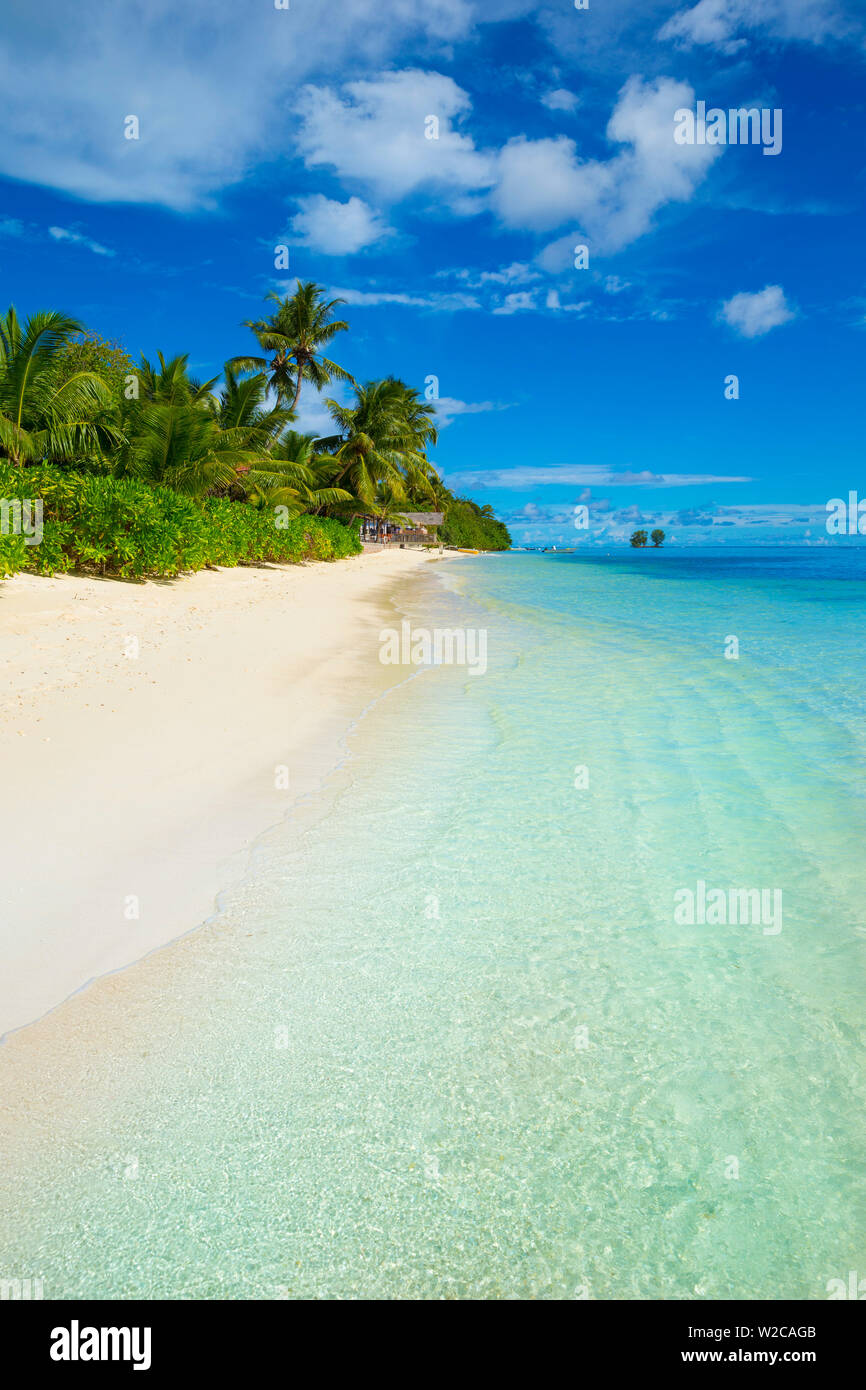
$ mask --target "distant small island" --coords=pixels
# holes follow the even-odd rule
[[[633,532],[630,538],[630,545],[634,548],[643,548],[647,546],[648,535],[646,530],[640,529]],[[658,548],[663,545],[665,538],[665,533],[662,529],[656,528],[650,534],[649,539],[651,540],[653,547]]]

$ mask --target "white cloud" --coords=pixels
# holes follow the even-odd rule
[[[525,263],[515,262],[497,271],[487,272],[482,272],[475,283],[479,285],[490,283],[510,284],[519,283],[527,283],[540,279],[540,274]]]
[[[329,166],[342,178],[361,182],[385,200],[397,200],[421,188],[437,189],[451,200],[490,186],[495,173],[491,156],[476,149],[472,140],[454,127],[470,111],[469,97],[451,78],[438,73],[409,69],[345,84],[340,95],[331,88],[308,86],[301,91],[296,108],[302,122],[296,145],[310,167]],[[426,138],[430,115],[438,120],[438,138]],[[460,213],[477,210],[474,203],[457,205]]]
[[[591,306],[591,301],[587,300],[571,303],[562,304],[558,290],[554,289],[550,289],[547,294],[545,303],[547,308],[556,311],[561,310],[567,312],[573,312],[582,313]]]
[[[484,413],[508,409],[509,405],[488,401],[472,403],[449,397],[443,397],[434,402],[436,409],[436,423],[441,427],[445,427],[452,423],[455,418],[462,415]]]
[[[336,399],[342,404],[348,404],[352,398],[352,387],[346,383],[335,382],[322,393],[316,392],[306,385],[302,391],[297,421],[291,427],[300,432],[325,437],[339,432],[325,404],[326,398]],[[441,428],[447,427],[459,416],[502,411],[509,408],[509,404],[490,401],[468,402],[453,397],[443,397],[431,403],[436,407],[436,424]]]
[[[344,300],[350,305],[361,306],[377,306],[385,304],[393,304],[420,307],[430,307],[430,300],[420,296],[410,295],[404,292],[368,291],[361,291],[350,288],[332,288],[331,294]]]
[[[544,247],[535,258],[535,262],[547,273],[554,274],[573,267],[575,247],[583,241],[581,232],[575,231],[558,238]]]
[[[458,292],[441,293],[427,296],[414,295],[403,292],[381,291],[362,291],[350,288],[333,288],[330,292],[332,296],[344,299],[347,304],[364,307],[373,307],[386,304],[401,305],[435,310],[441,312],[456,312],[462,310],[476,310],[482,307],[475,296]]]
[[[0,81],[13,130],[0,144],[0,174],[100,201],[160,204],[183,210],[212,206],[220,190],[242,179],[256,164],[292,156],[298,117],[292,107],[305,84],[328,94],[338,73],[375,73],[391,68],[405,51],[426,57],[472,35],[480,26],[527,16],[562,50],[597,71],[639,61],[646,22],[661,23],[670,0],[606,0],[589,27],[561,3],[499,0],[346,0],[323,9],[318,0],[298,0],[285,12],[268,3],[246,6],[239,24],[237,0],[148,0],[147,5],[118,5],[116,0],[78,0],[73,15],[67,0],[40,0],[39,5],[7,4],[0,53]],[[478,192],[489,187],[496,155],[481,151],[456,128],[469,109],[467,95],[440,73],[419,73],[414,96],[406,73],[389,72],[353,96],[350,89],[318,104],[308,135],[323,162],[353,177],[352,154],[360,159],[358,172],[385,197],[423,187],[446,190],[452,207],[464,216],[479,211]],[[725,42],[753,20],[773,35],[814,38],[845,29],[842,0],[703,0],[678,15],[676,37],[690,42],[717,27]],[[558,86],[542,98],[552,110],[565,110],[573,94]],[[440,116],[440,140],[423,141],[423,119],[431,113]],[[124,118],[133,113],[140,121],[140,140],[124,139]],[[364,145],[364,134],[388,137],[378,150]],[[343,152],[333,142],[341,130],[350,140]],[[404,123],[422,119],[420,152],[416,151],[418,128]],[[389,114],[381,105],[402,95]]]
[[[342,405],[348,405],[352,398],[352,389],[349,383],[341,382],[334,382],[321,393],[314,390],[308,383],[303,383],[296,420],[291,427],[295,431],[320,437],[332,436],[340,432],[325,404],[327,398],[335,399]]]
[[[762,291],[753,293],[742,292],[735,295],[723,304],[720,313],[723,320],[747,339],[760,336],[796,317],[787,302],[782,286],[765,286]]]
[[[503,302],[492,310],[495,315],[510,315],[518,312],[532,310],[536,308],[533,291],[519,291],[508,294]]]
[[[647,469],[639,472],[625,471],[617,472],[600,465],[524,465],[505,469],[460,473],[453,480],[465,486],[521,490],[550,485],[615,486],[646,486],[656,488],[694,486],[751,482],[751,477],[684,474],[654,474]]]
[[[648,231],[654,212],[669,202],[688,201],[722,148],[717,146],[677,145],[673,138],[675,110],[695,103],[691,86],[665,77],[648,84],[634,76],[623,86],[606,130],[609,140],[628,147],[608,160],[582,160],[577,154],[575,142],[565,136],[531,141],[522,135],[508,142],[499,155],[498,181],[491,195],[491,205],[507,227],[529,230],[551,230],[567,222],[577,223],[590,236],[596,249],[609,252],[627,245]]]
[[[440,45],[468,35],[474,22],[471,0],[388,0],[345,0],[324,10],[318,0],[299,0],[286,12],[267,4],[246,6],[240,23],[237,0],[150,0],[144,5],[118,5],[116,0],[78,0],[73,14],[67,0],[40,0],[40,4],[7,6],[0,52],[0,76],[9,128],[0,145],[0,174],[51,186],[90,200],[162,204],[181,209],[212,205],[216,192],[243,177],[256,162],[290,154],[295,124],[290,108],[301,85],[343,70],[370,71],[390,64],[408,39],[417,46]],[[140,140],[124,139],[124,118],[131,113],[140,118]]]
[[[716,45],[729,54],[741,48],[747,42],[741,36],[744,31],[763,30],[774,38],[822,43],[828,38],[842,34],[847,27],[835,0],[701,0],[693,7],[679,11],[659,31],[660,39],[672,39],[684,45]]]
[[[542,104],[550,110],[571,112],[575,110],[579,103],[579,98],[573,93],[565,89],[560,88],[547,93],[541,98]]]
[[[80,245],[98,255],[114,257],[116,252],[74,230],[51,225],[48,230],[50,237],[57,241],[69,242]]]
[[[345,204],[318,194],[298,198],[299,211],[292,221],[292,232],[301,239],[301,244],[311,247],[326,255],[351,255],[389,235],[389,229],[377,213],[358,197],[350,197]]]

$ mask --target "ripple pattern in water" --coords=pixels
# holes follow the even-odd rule
[[[68,1022],[68,1044],[88,1053],[30,1128],[26,1157],[12,1149],[0,1183],[5,1269],[44,1277],[47,1297],[824,1298],[827,1280],[866,1268],[864,1164],[863,692],[864,556],[569,558],[513,555],[452,564],[408,601],[413,624],[487,627],[491,667],[483,677],[443,665],[405,684],[372,709],[352,736],[349,758],[320,796],[267,838],[252,876],[213,925],[131,970]],[[673,894],[701,879],[711,886],[781,888],[784,927],[677,925]],[[740,660],[724,660],[727,635],[739,636]]]

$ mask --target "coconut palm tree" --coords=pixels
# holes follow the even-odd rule
[[[420,452],[425,452],[429,446],[435,446],[438,441],[438,430],[435,424],[436,407],[434,403],[421,400],[417,390],[408,386],[398,379],[388,378],[399,390],[403,405],[403,411],[406,425],[414,440],[416,447]]]
[[[346,302],[338,298],[325,302],[323,288],[312,282],[298,283],[295,294],[281,298],[274,290],[265,299],[277,303],[278,308],[270,317],[244,323],[255,335],[264,350],[273,354],[269,362],[265,357],[240,356],[231,360],[232,369],[268,372],[268,384],[281,402],[291,400],[290,409],[296,409],[303,381],[308,379],[319,391],[334,380],[354,381],[351,374],[320,352],[339,332],[348,330],[348,322],[333,317],[334,309]]]
[[[210,492],[226,489],[236,482],[238,466],[251,464],[259,457],[260,449],[250,445],[247,431],[243,429],[221,429],[213,414],[203,406],[183,402],[172,404],[148,401],[143,403],[130,419],[127,426],[128,438],[119,451],[115,467],[118,475],[137,477],[152,484],[163,484],[189,496],[202,498]]]
[[[414,418],[409,401],[409,388],[393,377],[355,387],[355,401],[348,407],[329,399],[326,404],[344,436],[344,442],[333,456],[335,466],[332,480],[335,486],[347,486],[368,510],[375,511],[377,483],[390,485],[395,499],[409,503],[409,492],[424,491],[430,476],[431,467],[424,452],[424,445],[430,434],[431,424],[424,411],[419,422]]]
[[[427,496],[432,504],[433,510],[446,513],[450,504],[456,500],[453,493],[444,483],[439,475],[434,470],[428,482]]]
[[[0,319],[0,453],[17,465],[47,459],[59,461],[101,458],[105,449],[120,441],[122,434],[111,419],[112,399],[110,387],[95,371],[64,371],[62,352],[84,328],[77,320],[56,311],[40,311],[22,325],[13,306]]]
[[[315,436],[287,431],[269,452],[257,458],[244,470],[242,482],[250,501],[257,506],[286,505],[298,514],[309,511],[343,510],[355,500],[346,489],[328,485],[328,476],[333,462],[330,458],[320,459],[314,452]]]
[[[138,381],[138,399],[144,398],[148,401],[170,405],[189,404],[213,407],[213,387],[220,378],[216,377],[202,383],[188,375],[188,354],[179,354],[167,362],[162,353],[157,353],[159,368],[155,367],[143,355],[136,373]]]
[[[427,455],[427,450],[438,442],[438,430],[435,424],[435,404],[420,399],[418,392],[398,379],[389,378],[388,383],[399,401],[403,417],[405,436],[402,451],[407,488],[422,502],[431,503],[437,484],[441,489],[441,478]]]
[[[232,392],[236,382],[230,382],[219,400],[212,391],[218,377],[202,383],[189,376],[185,353],[168,360],[159,352],[157,366],[143,358],[137,371],[139,396],[124,402],[122,418],[125,437],[113,464],[118,475],[137,477],[153,484],[164,484],[194,498],[227,490],[238,482],[238,470],[254,462],[285,424],[285,418],[265,424],[268,412],[254,413],[265,392],[252,390],[245,403],[247,416]]]
[[[294,416],[291,410],[278,404],[267,405],[268,382],[264,373],[257,373],[242,378],[227,361],[224,368],[224,385],[218,397],[217,419],[222,429],[242,429],[247,432],[248,442],[269,452],[283,435]]]

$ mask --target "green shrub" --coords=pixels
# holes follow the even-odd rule
[[[302,515],[282,526],[274,509],[255,509],[247,504],[222,498],[197,502],[168,488],[102,474],[73,472],[50,466],[21,469],[0,461],[0,499],[43,499],[43,536],[39,545],[26,545],[23,536],[0,534],[0,576],[7,577],[23,569],[45,574],[79,570],[124,577],[166,577],[212,565],[229,566],[269,562],[296,563],[309,559],[330,560],[361,552],[359,536],[334,520]]]
[[[458,498],[448,505],[444,521],[439,533],[441,539],[448,545],[492,551],[509,549],[511,545],[511,537],[505,525],[485,512],[469,499]]]

